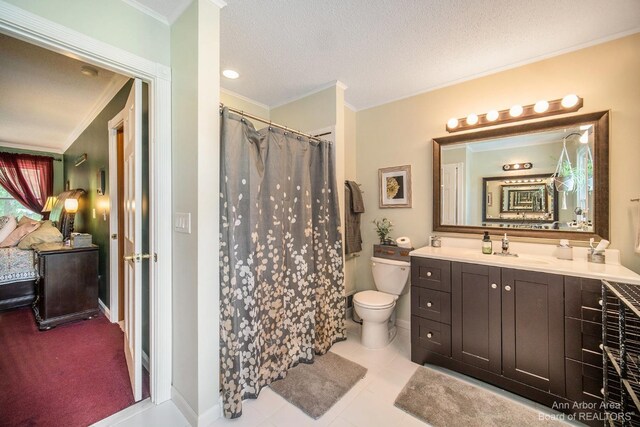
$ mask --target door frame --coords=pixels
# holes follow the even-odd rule
[[[109,285],[109,305],[110,321],[113,323],[118,323],[118,317],[120,301],[119,300],[119,240],[115,240],[110,237],[115,233],[118,233],[118,198],[119,198],[117,181],[119,165],[117,159],[117,130],[124,124],[124,109],[119,112],[108,122],[109,142],[109,204],[110,208],[109,221],[109,272],[110,276]],[[122,237],[118,235],[118,239]]]
[[[151,399],[156,405],[171,399],[172,359],[172,233],[171,118],[171,70],[168,66],[154,62],[103,42],[0,0],[0,32],[27,42],[130,77],[136,77],[149,84],[149,113],[150,227],[150,249],[160,262],[153,262],[150,278],[150,383]]]

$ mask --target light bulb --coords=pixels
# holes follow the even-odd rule
[[[517,163],[513,165],[513,169],[518,169],[520,168],[520,164]]]
[[[473,114],[469,114],[466,119],[466,123],[469,125],[474,125],[478,123],[478,117],[476,114],[472,113]]]
[[[513,117],[519,117],[523,112],[523,107],[520,105],[513,105],[509,111],[510,116]]]
[[[564,108],[570,108],[576,105],[577,104],[579,99],[577,95],[573,94],[568,94],[570,95],[567,95],[562,99],[561,104]]]
[[[498,119],[499,115],[498,111],[494,110],[490,110],[486,115],[486,119],[491,122],[492,122]]]
[[[450,118],[447,123],[447,127],[450,129],[453,129],[457,127],[458,125],[458,119],[456,118]]]
[[[537,113],[541,113],[545,112],[549,108],[549,104],[548,101],[544,100],[539,100],[534,106],[534,111]]]
[[[235,79],[239,78],[239,74],[237,71],[229,69],[225,69],[222,73],[224,77],[231,79]]]
[[[583,144],[587,144],[589,142],[588,139],[588,131],[586,131],[580,136],[579,141],[579,142]]]

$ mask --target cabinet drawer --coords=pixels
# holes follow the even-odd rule
[[[451,286],[451,261],[440,260],[416,257],[411,257],[411,281],[412,285],[441,291],[450,292]]]
[[[601,309],[600,301],[601,299],[601,284],[600,280],[594,279],[579,278],[573,277],[565,277],[565,315],[569,317],[580,318],[584,308],[593,309],[595,312]]]
[[[424,318],[443,323],[450,324],[451,320],[451,302],[449,293],[417,287],[412,287],[411,292],[411,314]]]
[[[416,316],[412,316],[411,328],[412,338],[412,345],[417,345],[427,350],[438,353],[445,356],[451,357],[451,330],[450,326],[443,323],[436,322]]]
[[[566,389],[568,398],[575,401],[584,401],[591,402],[601,400],[602,398],[601,390],[603,386],[602,373],[602,368],[585,364],[571,359],[566,359]]]
[[[565,318],[565,347],[566,357],[578,360],[582,360],[582,349],[587,350],[601,354],[603,350],[599,347],[602,341],[602,328],[601,324],[572,318]]]

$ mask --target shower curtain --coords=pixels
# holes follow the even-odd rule
[[[221,124],[221,171],[220,208],[221,214],[220,331],[221,383],[225,418],[240,417],[242,398],[256,398],[262,387],[286,376],[286,371],[300,362],[313,363],[314,354],[323,354],[336,342],[345,339],[343,261],[333,148],[330,143],[313,141],[272,128],[256,131],[251,123],[223,108]]]

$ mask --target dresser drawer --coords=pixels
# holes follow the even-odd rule
[[[442,260],[432,259],[417,257],[411,257],[411,284],[415,286],[448,292],[450,292],[451,286],[451,262]]]
[[[451,330],[450,326],[443,323],[436,322],[416,316],[412,316],[411,321],[412,345],[417,345],[424,349],[450,357],[451,355]]]
[[[569,317],[580,318],[585,308],[597,311],[601,310],[601,284],[600,280],[594,279],[579,278],[573,277],[565,277],[565,315]],[[588,312],[588,316],[594,313]],[[596,320],[588,319],[592,321]]]
[[[566,392],[569,399],[580,402],[585,401],[590,402],[602,400],[601,390],[603,386],[602,369],[603,368],[585,364],[571,359],[566,359]]]
[[[450,324],[451,320],[451,307],[450,294],[445,292],[422,288],[417,286],[411,288],[411,313],[420,317],[442,323]]]

